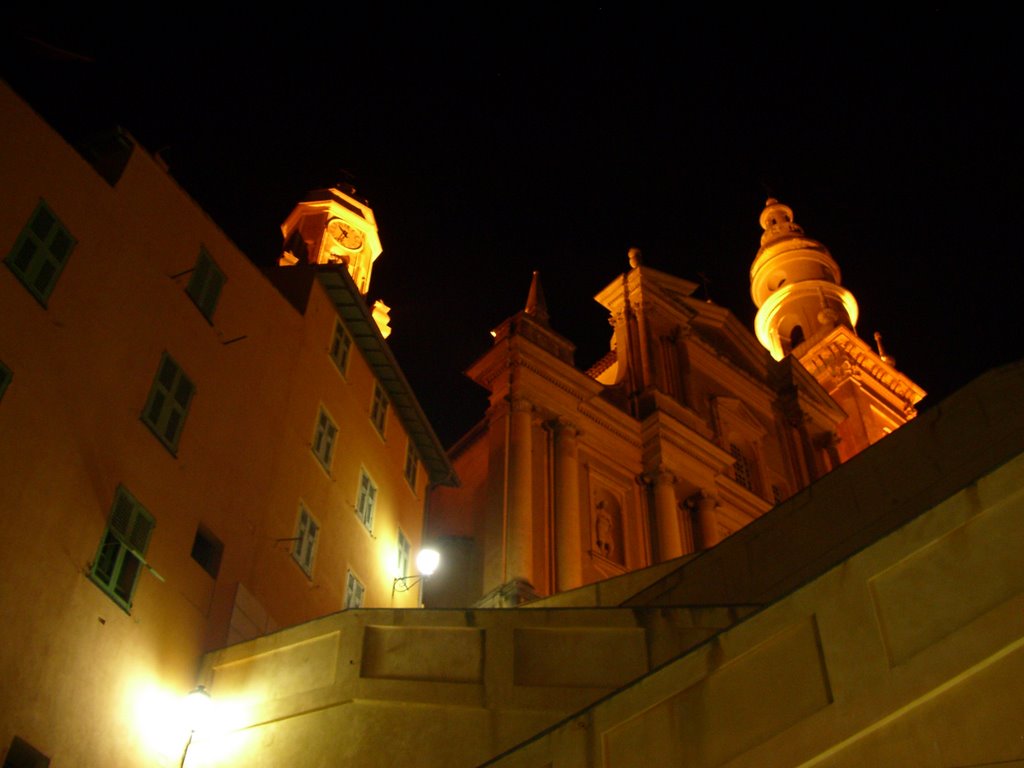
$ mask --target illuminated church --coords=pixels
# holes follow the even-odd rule
[[[750,272],[752,298],[758,307],[755,336],[728,310],[695,296],[696,283],[645,266],[637,249],[629,251],[629,270],[616,277],[594,298],[607,310],[612,331],[609,353],[585,372],[574,367],[574,345],[551,327],[539,276],[535,273],[524,309],[493,330],[494,346],[468,369],[468,375],[491,393],[486,418],[450,451],[461,485],[434,489],[430,502],[429,535],[445,548],[449,567],[429,585],[427,605],[516,605],[708,549],[913,418],[924,392],[880,349],[873,348],[857,336],[858,303],[841,282],[840,268],[824,245],[805,235],[788,206],[769,198],[759,218],[763,233]]]
[[[587,371],[575,369],[572,343],[552,329],[538,275],[523,310],[494,329],[494,345],[467,372],[491,394],[485,420],[445,453],[388,347],[388,306],[367,299],[373,262],[382,251],[371,209],[349,189],[316,190],[301,200],[284,224],[280,267],[257,270],[154,158],[123,132],[77,152],[0,82],[3,267],[0,271],[0,501],[0,617],[10,632],[0,648],[0,750],[4,768],[83,766],[223,768],[321,765],[538,768],[667,764],[698,768],[1021,765],[1024,674],[1024,363],[997,368],[915,418],[922,390],[856,334],[857,306],[826,247],[803,234],[786,205],[769,199],[760,219],[764,233],[750,272],[757,327],[748,330],[727,310],[695,297],[695,284],[644,265],[639,252],[597,297],[612,321],[610,352]],[[433,538],[446,559],[421,600],[409,554]],[[190,689],[208,710],[189,720],[181,707]]]

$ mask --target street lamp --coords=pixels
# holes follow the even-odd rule
[[[405,592],[421,581],[432,575],[438,568],[440,561],[440,555],[435,549],[425,548],[420,550],[416,557],[416,567],[419,573],[395,578],[393,582],[392,599],[396,592]]]
[[[182,754],[179,768],[184,768],[186,759],[195,731],[208,719],[212,704],[211,696],[204,686],[200,684],[186,695],[184,702],[183,711],[184,724],[189,728],[189,735]]]

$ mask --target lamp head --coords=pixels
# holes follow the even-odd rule
[[[186,725],[193,732],[208,720],[212,704],[211,696],[204,685],[197,685],[185,698],[184,714]]]
[[[431,576],[437,569],[440,562],[440,555],[435,549],[425,548],[420,550],[416,557],[416,567],[420,574],[424,576]]]

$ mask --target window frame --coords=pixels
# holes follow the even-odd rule
[[[379,381],[375,381],[372,403],[371,406],[370,419],[379,435],[383,438],[385,434],[385,429],[387,421],[387,417],[390,406],[390,399],[387,393]]]
[[[346,583],[345,594],[343,600],[343,610],[355,609],[363,607],[366,589],[365,585],[358,577],[350,567],[346,573]],[[356,585],[358,588],[358,593],[356,593]],[[356,599],[351,599],[354,594]]]
[[[62,272],[70,258],[77,242],[46,202],[41,198],[28,221],[19,234],[11,250],[3,261],[23,285],[42,306],[46,307]],[[49,217],[50,221],[42,235],[36,229],[42,215]],[[38,286],[44,264],[51,268],[43,287]],[[52,248],[59,241],[65,249],[63,255],[56,254]],[[25,247],[31,245],[32,252],[26,255]]]
[[[196,389],[195,385],[185,373],[181,365],[165,351],[162,355],[140,418],[160,441],[173,455],[177,455],[180,439]],[[175,369],[169,384],[164,382],[166,366],[171,366]],[[187,385],[187,398],[184,403],[179,399],[182,383]],[[160,410],[155,419],[152,412],[155,407]],[[173,435],[168,435],[168,429],[174,424]]]
[[[153,517],[123,485],[119,485],[115,493],[110,515],[95,556],[89,570],[89,578],[96,585],[121,608],[130,614],[134,596],[142,570],[149,567],[145,557],[156,523]],[[122,583],[126,574],[130,583]]]
[[[379,490],[376,484],[365,468],[361,468],[357,496],[357,501],[354,509],[355,513],[367,531],[372,533],[375,512]]]
[[[353,344],[352,337],[345,328],[340,319],[336,319],[334,331],[328,351],[329,356],[341,375],[347,379]]]
[[[324,469],[329,473],[331,469],[335,444],[338,433],[338,427],[324,406],[320,404],[311,448],[313,454]]]
[[[397,533],[397,545],[396,578],[404,578],[410,575],[409,569],[411,562],[411,542],[399,526]]]
[[[418,477],[418,469],[420,460],[418,452],[412,439],[408,438],[407,448],[403,473],[407,483],[415,494],[416,489],[416,484]]]
[[[312,514],[304,503],[300,502],[291,552],[292,558],[308,578],[312,579],[321,527],[320,521]]]
[[[195,533],[190,554],[192,560],[202,568],[213,580],[217,578],[223,555],[224,545],[217,536],[212,533],[208,527],[199,522]]]
[[[740,485],[749,491],[754,492],[754,476],[755,468],[753,462],[738,444],[734,443],[730,443],[730,453],[734,460],[733,464],[734,476],[734,480]]]
[[[212,324],[214,313],[219,302],[219,298],[227,279],[224,272],[212,257],[205,247],[201,246],[196,262],[185,290],[187,294],[208,322]]]

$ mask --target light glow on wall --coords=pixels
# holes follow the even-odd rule
[[[190,693],[170,689],[151,681],[139,684],[131,697],[136,728],[143,744],[162,758],[158,764],[177,765],[188,743],[187,765],[202,765],[208,760],[215,762],[237,755],[247,742],[247,734],[237,732],[253,722],[253,702],[268,698],[268,691],[251,692],[246,698],[238,697],[219,700],[212,691],[203,703],[202,711],[197,713],[194,691]]]
[[[168,759],[180,757],[188,738],[190,729],[186,723],[182,692],[169,690],[152,682],[141,683],[131,697],[133,701],[133,719],[141,741],[154,752]]]

